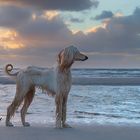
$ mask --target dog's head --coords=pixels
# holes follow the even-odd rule
[[[89,58],[85,55],[79,52],[79,51],[76,47],[72,46],[71,46],[69,47],[68,47],[64,49],[59,53],[58,58],[58,62],[59,64],[63,69],[68,68],[75,62],[73,61],[84,61],[88,59]]]

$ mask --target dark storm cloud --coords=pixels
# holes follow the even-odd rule
[[[29,9],[16,7],[17,6],[10,6],[0,5],[0,26],[9,27],[16,27],[20,25],[20,26],[26,22],[30,19],[32,14],[31,13]]]
[[[91,18],[91,19],[100,20],[113,17],[113,13],[110,11],[102,11],[102,13],[101,14],[96,16],[95,18]]]
[[[72,33],[67,27],[64,23],[61,18],[57,17],[53,18],[52,20],[48,20],[43,18],[38,18],[37,20],[33,20],[27,24],[18,29],[18,31],[20,34],[22,36],[28,39],[35,40],[44,40],[46,43],[46,40],[50,41],[53,40],[53,42],[59,41],[63,41],[67,38],[73,35],[72,34]]]
[[[112,29],[113,28],[117,29],[118,28],[121,33],[127,33],[125,35],[131,36],[132,38],[132,36],[136,37],[139,32],[140,34],[140,23],[139,25],[140,21],[140,8],[137,7],[134,11],[132,15],[128,16],[121,17],[112,19],[109,25],[108,24],[108,29]],[[114,28],[116,27],[112,25],[116,25],[114,24],[118,25],[118,27]],[[119,25],[119,24],[122,25],[119,29]],[[122,32],[121,32],[121,28],[123,28]]]
[[[6,2],[14,4],[23,6],[24,5],[29,6],[33,6],[41,9],[50,10],[59,10],[74,11],[79,11],[91,8],[92,6],[97,7],[99,3],[97,0],[0,0],[0,2],[6,3]]]
[[[82,39],[82,46],[88,46],[88,49],[86,49],[91,51],[108,52],[110,53],[115,52],[125,52],[134,54],[135,53],[140,53],[140,48],[139,50],[140,44],[140,35],[139,37],[140,31],[140,8],[136,8],[132,15],[120,17],[114,17],[112,18],[106,23],[107,25],[105,29],[103,28],[98,28],[96,32],[91,32],[88,34],[87,35],[85,40]]]

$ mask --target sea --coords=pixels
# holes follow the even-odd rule
[[[94,83],[87,84],[83,85],[80,80],[78,84],[73,84],[69,94],[67,108],[67,122],[73,125],[80,124],[99,124],[104,125],[108,124],[119,125],[140,125],[140,85],[94,85]],[[27,117],[26,115],[26,120],[32,124],[49,125],[55,125],[55,105],[54,98],[47,95],[39,89],[37,89],[34,99],[28,110]],[[85,80],[91,78],[91,79],[96,78],[140,78],[140,69],[72,69],[72,78],[81,78],[81,80]],[[3,69],[0,69],[0,116],[3,119],[0,121],[1,125],[4,125],[6,114],[6,110],[9,105],[13,99],[15,94],[16,86],[8,77],[4,72]],[[20,111],[21,107],[20,106],[12,120],[15,125],[21,125],[20,118]]]

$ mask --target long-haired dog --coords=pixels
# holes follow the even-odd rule
[[[23,106],[21,110],[21,119],[23,126],[30,126],[30,124],[29,123],[25,121],[25,115],[27,112],[27,110],[33,99],[35,92],[35,87],[39,87],[43,89],[44,90],[46,90],[49,95],[55,96],[56,110],[56,127],[58,128],[69,127],[69,126],[66,122],[66,111],[68,95],[71,87],[72,80],[71,75],[71,71],[70,69],[72,65],[75,61],[83,61],[88,59],[89,58],[85,55],[79,52],[77,48],[73,46],[71,46],[64,49],[59,53],[58,58],[58,63],[56,67],[48,70],[49,69],[43,69],[38,67],[30,66],[25,69],[19,71],[15,73],[11,73],[12,69],[13,71],[13,66],[10,64],[6,65],[5,69],[6,73],[16,79],[16,93],[14,99],[11,104],[7,109],[6,124],[6,126],[13,126],[13,125],[10,121],[11,118],[14,114],[16,110],[20,105],[21,104],[23,100],[24,102]]]

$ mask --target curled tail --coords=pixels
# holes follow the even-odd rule
[[[18,72],[14,73],[11,73],[11,72],[13,69],[13,65],[11,64],[7,64],[5,68],[6,75],[7,74],[10,76],[15,76],[13,77],[17,76]]]

